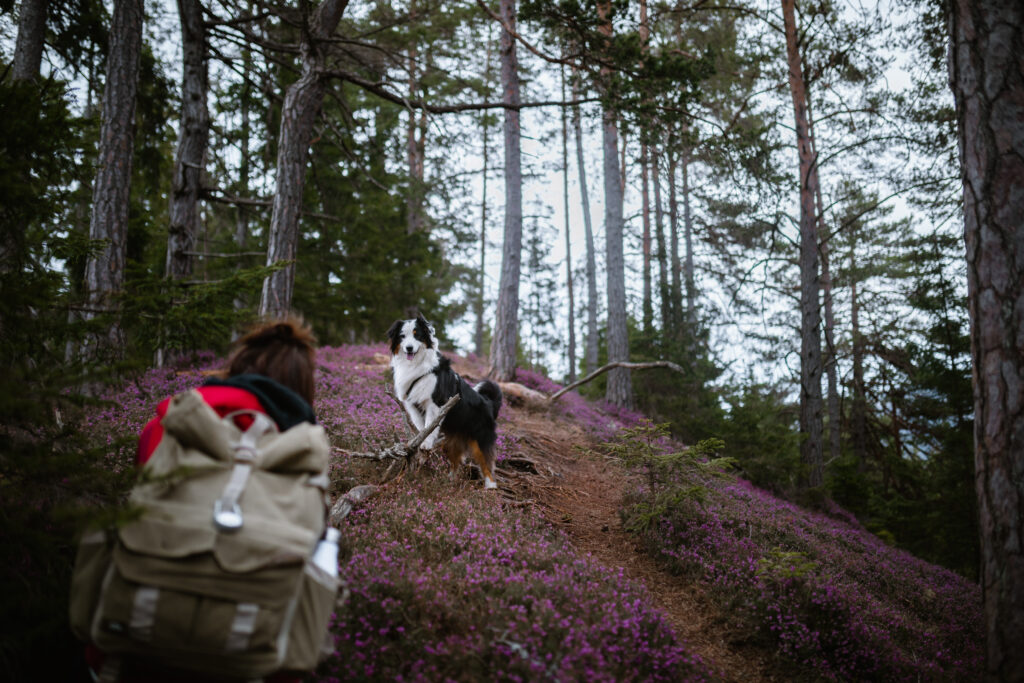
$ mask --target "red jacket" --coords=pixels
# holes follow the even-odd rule
[[[268,410],[263,406],[257,396],[251,392],[235,386],[212,385],[199,387],[198,391],[202,397],[221,417],[240,410],[251,410],[267,414]],[[150,669],[141,662],[131,662],[124,665],[119,681],[123,683],[218,683],[225,683],[224,679],[210,678],[190,672],[173,672]],[[148,461],[161,441],[164,432],[161,422],[167,411],[171,398],[167,398],[158,405],[156,411],[157,415],[147,423],[141,432],[135,461],[137,466],[141,466]],[[84,657],[90,669],[98,674],[102,670],[105,654],[92,644],[87,644]],[[264,679],[268,683],[298,683],[302,677],[292,674],[274,674]],[[235,421],[240,429],[247,429],[252,422],[251,416],[243,414],[236,417]]]

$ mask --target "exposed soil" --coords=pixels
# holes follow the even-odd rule
[[[780,680],[780,674],[773,666],[772,652],[745,643],[740,632],[729,627],[727,617],[705,597],[699,585],[669,573],[644,551],[636,539],[622,528],[619,513],[623,494],[632,486],[630,474],[618,463],[593,453],[585,453],[576,447],[593,445],[581,428],[543,409],[512,405],[502,408],[509,420],[502,427],[518,439],[523,457],[499,465],[500,486],[510,505],[534,507],[552,523],[565,531],[576,548],[609,568],[622,569],[627,577],[644,585],[656,606],[660,608],[676,633],[692,653],[699,655],[723,681],[743,682]]]

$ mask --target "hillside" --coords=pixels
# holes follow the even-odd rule
[[[712,467],[713,456],[692,458],[630,411],[609,410],[571,393],[550,407],[509,398],[499,419],[499,492],[487,492],[465,472],[452,480],[435,456],[388,484],[344,522],[342,574],[352,594],[334,621],[337,652],[314,680],[567,679],[608,680],[972,680],[982,660],[979,590],[964,579],[884,545],[837,509],[826,515],[803,511]],[[408,435],[397,406],[386,394],[388,372],[382,346],[321,349],[316,410],[337,451],[332,467],[334,493],[382,479],[383,465],[345,457],[340,451],[384,448]],[[116,394],[90,421],[96,436],[115,446],[110,467],[129,467],[132,435],[149,416],[155,399],[200,383],[202,367],[185,372],[154,371]],[[528,387],[548,393],[556,387],[548,379],[523,371],[518,379]],[[480,377],[484,367],[474,359],[457,358],[456,369],[470,379]]]

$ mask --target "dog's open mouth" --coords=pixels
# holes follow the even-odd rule
[[[408,360],[412,360],[415,356],[415,353],[407,353],[407,358]]]

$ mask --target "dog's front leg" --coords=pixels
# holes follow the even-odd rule
[[[437,406],[431,402],[427,405],[423,419],[423,424],[419,426],[421,430],[426,424],[430,424],[437,416],[440,411]],[[438,440],[439,436],[440,427],[437,427],[425,438],[421,445],[421,449],[430,450],[435,446]]]

